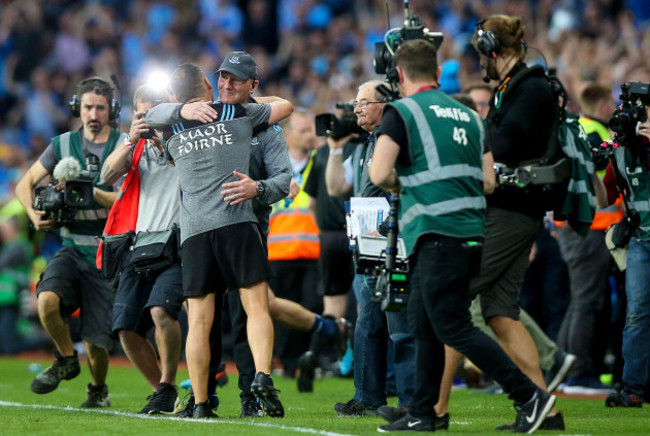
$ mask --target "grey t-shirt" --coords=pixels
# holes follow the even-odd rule
[[[144,149],[138,164],[140,180],[140,189],[136,232],[145,231],[163,231],[171,228],[174,223],[179,223],[180,196],[179,185],[176,168],[166,158],[164,154],[152,143],[148,141]]]
[[[52,174],[59,160],[54,149],[53,143],[50,142],[39,158],[40,162],[47,171]],[[108,142],[97,143],[90,141],[81,133],[82,143],[82,150],[90,153],[96,156],[101,161],[103,157],[104,150]],[[71,132],[71,134],[79,134],[76,132]]]
[[[249,174],[252,134],[253,128],[268,121],[271,109],[269,104],[260,104],[231,105],[213,102],[213,107],[218,113],[217,121],[206,124],[194,121],[183,120],[180,116],[180,106],[172,104],[160,104],[147,113],[146,121],[152,127],[163,132],[166,153],[175,163],[179,180],[181,194],[180,203],[181,242],[192,236],[237,223],[257,221],[252,209],[252,201],[247,201],[233,206],[226,202],[221,194],[223,183],[240,180],[232,174],[235,170],[244,174]]]

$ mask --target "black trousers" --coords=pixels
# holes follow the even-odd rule
[[[408,309],[409,326],[416,338],[417,389],[411,401],[411,414],[416,417],[431,417],[434,413],[433,408],[439,397],[440,383],[444,367],[444,343],[460,352],[500,384],[515,402],[527,402],[534,394],[537,386],[513,363],[500,346],[472,324],[470,312],[469,283],[471,271],[478,271],[480,263],[480,252],[473,251],[459,239],[436,235],[425,236],[415,252]]]
[[[241,392],[240,397],[242,401],[247,400],[253,400],[254,396],[250,390],[255,374],[255,366],[248,340],[246,327],[247,321],[247,316],[244,309],[238,292],[229,292],[227,296],[230,313],[232,327],[233,341],[233,351],[235,362],[239,375],[238,386]]]

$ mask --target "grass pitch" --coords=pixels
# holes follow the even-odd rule
[[[240,408],[236,375],[231,375],[229,384],[218,391],[221,402],[218,420],[185,420],[162,417],[151,417],[134,414],[146,404],[146,398],[151,392],[143,378],[134,368],[113,366],[109,370],[108,381],[112,408],[100,410],[84,410],[77,408],[85,399],[85,388],[90,379],[86,365],[79,376],[72,381],[63,381],[54,392],[40,396],[31,392],[28,387],[34,375],[27,369],[31,361],[23,358],[0,358],[0,435],[119,435],[204,434],[249,435],[253,434],[276,435],[310,434],[317,435],[377,435],[376,428],[384,422],[379,418],[339,418],[331,408],[336,401],[348,401],[354,393],[351,379],[326,379],[315,382],[315,393],[301,394],[297,390],[295,381],[275,377],[275,386],[282,390],[281,398],[286,408],[286,417],[282,419],[265,418],[245,420],[238,418]],[[538,431],[539,434],[594,435],[650,435],[650,408],[634,409],[607,409],[602,399],[558,398],[557,407],[564,413],[567,429],[563,432]],[[498,425],[514,421],[515,414],[512,404],[505,395],[474,394],[467,390],[459,390],[452,393],[450,435],[502,434],[493,430]],[[178,383],[187,378],[187,371],[181,370],[177,378]],[[36,361],[46,368],[51,361]],[[396,399],[391,398],[388,404],[395,405]]]

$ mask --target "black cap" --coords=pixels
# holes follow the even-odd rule
[[[257,80],[258,76],[257,72],[258,68],[254,60],[250,54],[244,51],[235,51],[228,54],[217,71],[218,72],[225,71],[231,73],[241,79],[245,80],[251,78]]]

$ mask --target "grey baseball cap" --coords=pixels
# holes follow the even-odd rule
[[[230,53],[226,56],[217,72],[225,71],[231,73],[241,79],[245,80],[251,78],[257,80],[258,76],[258,70],[257,65],[251,55],[244,51],[235,51]]]

